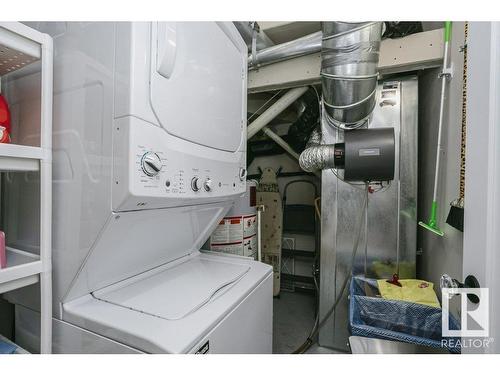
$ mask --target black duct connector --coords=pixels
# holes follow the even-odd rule
[[[376,128],[372,129],[361,129],[344,133],[344,142],[334,144],[334,164],[336,169],[344,169],[344,180],[351,181],[388,181],[394,179],[395,159],[395,140],[393,128]]]

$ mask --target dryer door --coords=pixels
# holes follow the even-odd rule
[[[152,25],[151,92],[151,104],[158,121],[167,132],[182,139],[213,148],[233,152],[239,149],[246,124],[246,81],[247,49],[241,38],[232,24],[209,22],[159,22]]]

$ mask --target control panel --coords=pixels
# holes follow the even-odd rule
[[[178,205],[193,204],[229,199],[245,191],[246,182],[245,153],[240,151],[234,153],[210,148],[181,140],[169,134],[163,129],[136,118],[130,117],[114,121],[117,123],[114,136],[114,170],[113,201],[114,211],[125,210],[170,207]]]

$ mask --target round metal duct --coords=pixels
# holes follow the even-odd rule
[[[377,71],[382,30],[382,22],[364,22],[360,23],[338,22],[326,22],[321,25],[323,30],[322,45],[322,62],[321,69],[323,96],[323,102],[329,122],[337,126],[348,128],[354,128],[362,125],[370,115],[375,105],[375,95],[377,84]]]

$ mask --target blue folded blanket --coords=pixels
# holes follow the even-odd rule
[[[0,340],[0,354],[13,354],[16,352],[17,348],[16,346],[10,343],[5,342]]]

